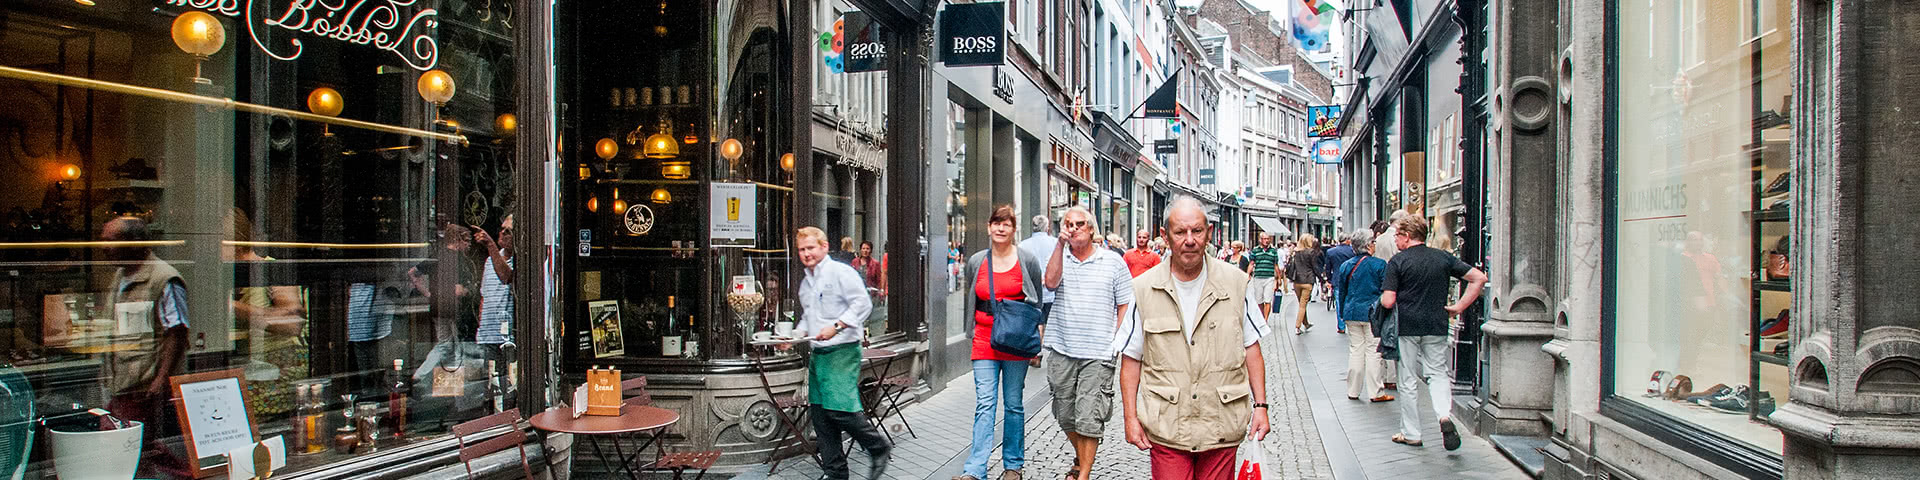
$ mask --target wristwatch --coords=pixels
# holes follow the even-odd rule
[[[1270,405],[1267,403],[1255,403],[1251,405],[1254,408],[1270,408]]]

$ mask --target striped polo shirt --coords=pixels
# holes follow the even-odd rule
[[[1118,306],[1131,304],[1135,301],[1131,272],[1121,256],[1103,248],[1094,248],[1093,255],[1083,262],[1069,250],[1063,253],[1060,286],[1055,290],[1054,303],[1048,320],[1043,346],[1060,354],[1079,359],[1112,359],[1113,353],[1111,346],[1117,330]]]
[[[1277,249],[1267,248],[1255,248],[1249,254],[1252,263],[1253,269],[1251,276],[1255,278],[1272,278],[1276,276],[1275,273],[1276,266],[1279,262],[1279,254]]]

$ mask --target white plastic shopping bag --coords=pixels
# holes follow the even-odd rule
[[[1263,466],[1265,458],[1263,448],[1250,434],[1240,445],[1237,450],[1237,456],[1235,480],[1261,480],[1263,476]]]

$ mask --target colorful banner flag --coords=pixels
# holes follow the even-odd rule
[[[1330,27],[1337,22],[1337,10],[1325,0],[1298,0],[1292,11],[1292,33],[1294,40],[1301,50],[1309,52],[1324,52],[1329,50]]]

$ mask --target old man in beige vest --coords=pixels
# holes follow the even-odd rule
[[[1151,453],[1152,479],[1232,479],[1236,446],[1249,435],[1262,440],[1269,429],[1264,378],[1264,363],[1258,340],[1268,332],[1265,321],[1247,313],[1259,310],[1246,299],[1247,274],[1204,253],[1212,231],[1201,205],[1192,198],[1182,197],[1169,204],[1165,224],[1170,250],[1169,260],[1134,278],[1136,307],[1116,343],[1122,354],[1120,379],[1127,442]]]

